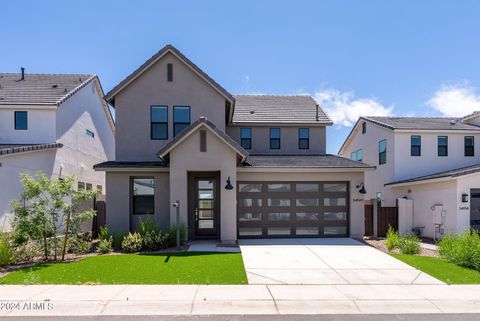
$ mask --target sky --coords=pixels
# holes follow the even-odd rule
[[[327,131],[327,152],[336,154],[358,116],[435,116],[458,117],[480,109],[480,1],[418,0],[406,1],[343,0],[239,1],[142,1],[104,1],[100,0],[64,1],[16,1],[2,2],[0,25],[2,36],[0,47],[0,72],[18,72],[22,65],[28,73],[92,73],[98,75],[106,93],[167,43],[174,45],[232,94],[310,94],[316,99],[335,122]]]

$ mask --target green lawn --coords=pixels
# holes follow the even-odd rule
[[[391,254],[396,258],[428,274],[448,284],[480,284],[480,272],[456,265],[440,258],[422,256],[399,254]]]
[[[182,253],[156,254],[130,254],[99,256],[89,257],[76,262],[62,263],[40,264],[10,273],[0,279],[0,284],[131,284],[248,284],[242,258],[241,253],[212,253],[184,252]]]

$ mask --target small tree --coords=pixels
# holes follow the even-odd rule
[[[13,227],[16,237],[17,242],[25,242],[30,239],[40,242],[42,245],[45,259],[48,260],[49,254],[48,238],[53,237],[54,255],[54,260],[57,260],[58,254],[58,249],[59,233],[65,232],[65,243],[69,233],[76,235],[79,228],[79,223],[93,217],[96,214],[94,210],[87,210],[72,216],[71,214],[76,211],[78,201],[91,199],[95,194],[95,190],[82,190],[76,191],[74,187],[75,177],[71,175],[62,180],[49,177],[40,171],[33,177],[26,173],[20,174],[23,187],[23,191],[20,201],[15,199],[11,203],[14,214]]]

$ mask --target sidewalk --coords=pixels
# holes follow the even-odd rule
[[[113,285],[95,286],[81,285],[77,286],[59,285],[6,286],[0,286],[0,316],[122,315],[188,315],[225,314],[360,314],[435,313],[480,313],[480,285],[299,285]]]

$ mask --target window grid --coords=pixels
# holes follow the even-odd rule
[[[465,136],[464,139],[464,156],[469,157],[475,156],[474,155],[474,136]]]
[[[309,128],[299,128],[298,130],[298,134],[299,140],[298,145],[299,149],[309,149]]]
[[[270,128],[270,149],[280,149],[281,147],[281,132],[280,128]]]
[[[379,165],[385,164],[386,162],[386,147],[387,149],[386,143],[386,139],[379,141]]]
[[[150,111],[151,133],[151,140],[164,140],[168,139],[168,106],[162,105],[155,105],[150,107]]]
[[[448,156],[448,136],[438,136],[438,156],[440,156],[445,157],[443,156]]]
[[[190,124],[190,106],[173,106],[173,110],[174,136],[175,136],[180,133],[183,129],[187,128]]]
[[[411,138],[411,156],[421,156],[421,136],[417,135],[412,135]]]
[[[14,114],[14,126],[15,130],[27,130],[28,128],[28,116],[27,111],[15,111]]]
[[[252,139],[252,132],[251,128],[241,128],[241,134],[240,132],[241,138],[241,145],[243,148],[248,150],[251,149]]]

